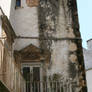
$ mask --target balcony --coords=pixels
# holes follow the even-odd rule
[[[75,85],[77,85],[76,82],[68,81],[63,81],[61,82],[57,81],[53,81],[49,82],[51,81],[47,82],[42,81],[38,82],[28,82],[27,80],[26,85],[26,92],[74,92],[77,86]]]

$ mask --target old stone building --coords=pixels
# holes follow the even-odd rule
[[[91,80],[92,76],[92,39],[91,39],[87,41],[88,49],[83,48],[85,49],[83,49],[84,57],[85,64],[86,72],[86,76],[88,88],[88,92],[91,92],[92,88],[92,78]]]
[[[3,48],[1,51],[1,56],[2,58],[0,62],[1,62],[1,84],[8,89],[9,92],[62,92],[87,92],[86,82],[85,75],[85,69],[83,59],[83,55],[81,43],[81,36],[79,31],[79,27],[77,9],[76,0],[0,0],[1,11],[0,14],[0,21],[1,39],[1,43],[2,43],[1,47]],[[7,51],[10,56],[6,55]],[[9,84],[6,80],[10,80]],[[2,90],[3,92],[7,92],[3,89]],[[9,66],[11,68],[8,70]],[[4,67],[6,66],[7,68]]]

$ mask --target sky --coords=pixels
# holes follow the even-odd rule
[[[77,0],[78,12],[79,17],[80,29],[81,34],[83,42],[83,47],[86,48],[87,48],[87,44],[86,41],[92,38],[92,0]]]

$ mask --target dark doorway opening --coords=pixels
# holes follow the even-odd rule
[[[24,67],[23,70],[23,75],[26,81],[26,92],[40,92],[40,67]]]
[[[26,92],[30,92],[30,67],[24,67],[23,70],[23,74],[24,78],[26,81]]]

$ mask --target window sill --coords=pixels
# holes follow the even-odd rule
[[[16,6],[15,9],[21,9],[25,7],[22,7]]]

